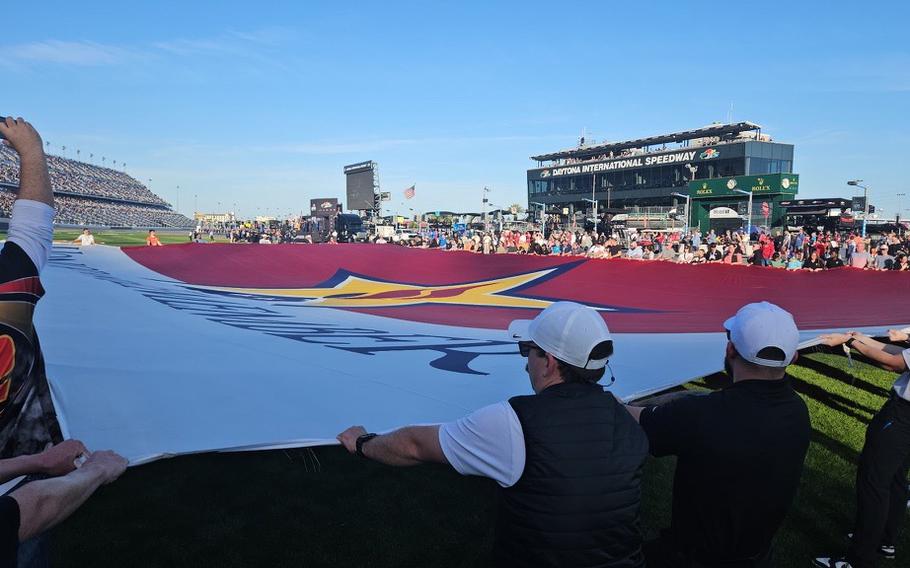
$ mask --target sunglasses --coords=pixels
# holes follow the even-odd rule
[[[519,352],[522,357],[528,357],[532,349],[542,350],[539,346],[532,342],[528,341],[523,341],[518,343]]]

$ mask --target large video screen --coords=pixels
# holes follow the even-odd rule
[[[374,206],[373,175],[372,169],[346,175],[347,203],[348,210],[372,210]]]

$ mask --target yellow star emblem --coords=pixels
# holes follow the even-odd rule
[[[335,308],[373,308],[411,306],[421,304],[463,305],[516,308],[543,309],[550,305],[551,301],[514,296],[507,293],[548,275],[556,269],[548,269],[529,273],[475,282],[449,285],[427,286],[378,281],[350,274],[339,283],[331,287],[273,289],[269,288],[199,287],[206,290],[226,293],[265,297],[276,299],[302,300],[304,305]]]

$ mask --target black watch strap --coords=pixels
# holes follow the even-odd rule
[[[844,344],[847,348],[853,348],[853,345],[855,341],[855,338],[853,337],[849,338]]]
[[[366,457],[363,452],[363,445],[367,442],[378,436],[378,434],[374,433],[368,433],[360,436],[356,439],[356,454],[361,457]]]

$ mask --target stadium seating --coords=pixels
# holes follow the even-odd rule
[[[86,225],[99,225],[123,227],[156,227],[191,228],[196,224],[188,218],[171,210],[168,203],[153,193],[140,182],[123,172],[51,155],[47,158],[57,213],[55,219],[55,224]],[[0,146],[0,215],[8,216],[15,196],[14,191],[19,182],[18,154],[4,146]]]

